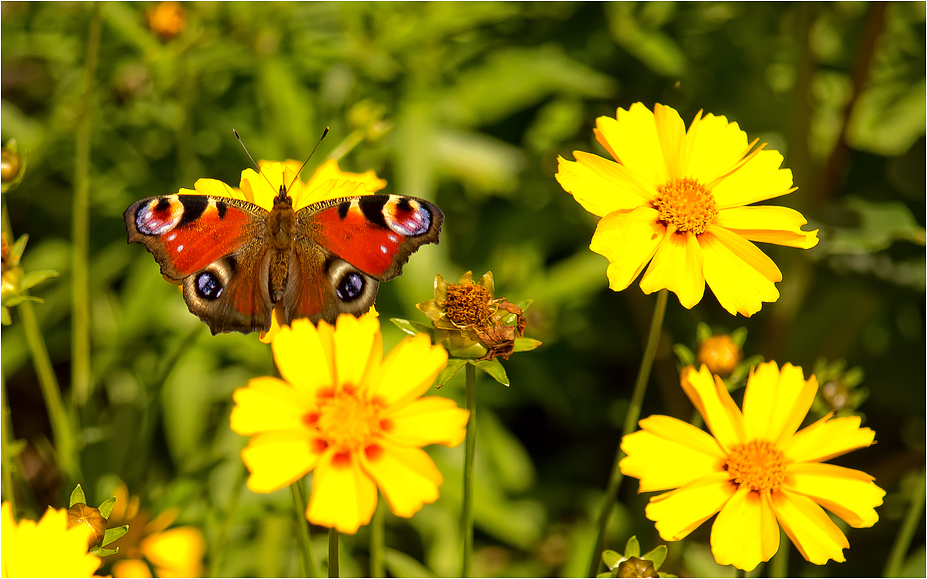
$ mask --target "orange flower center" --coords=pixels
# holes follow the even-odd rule
[[[754,440],[746,444],[734,446],[726,460],[723,468],[727,470],[733,482],[740,485],[745,485],[755,492],[777,492],[785,477],[785,459],[784,454],[773,446],[770,442],[762,440]]]
[[[446,315],[457,326],[464,327],[482,324],[492,315],[493,310],[490,306],[492,296],[487,288],[481,285],[469,283],[470,284],[450,284],[447,289],[445,308]]]
[[[711,224],[717,219],[718,213],[717,207],[711,191],[694,179],[687,178],[673,180],[660,187],[652,205],[660,214],[659,220],[667,225],[673,225],[679,234],[691,232],[697,235],[704,233]]]
[[[315,416],[310,417],[310,422],[314,422],[327,443],[342,451],[357,450],[366,447],[370,440],[381,432],[380,405],[365,399],[351,387],[345,386],[337,394],[321,397],[319,408]]]

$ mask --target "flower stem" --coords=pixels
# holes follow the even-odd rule
[[[209,576],[214,577],[222,577],[222,567],[228,545],[228,539],[233,518],[241,493],[242,487],[244,486],[247,472],[242,461],[237,461],[238,470],[228,503],[225,508],[224,516],[217,533],[217,537],[211,551],[215,555],[211,557],[210,562]]]
[[[329,528],[329,565],[328,574],[329,578],[336,578],[340,577],[340,557],[339,540],[340,536],[338,531],[334,528]]]
[[[364,132],[359,129],[355,129],[328,154],[328,159],[340,160],[354,148],[363,140]]]
[[[470,577],[472,566],[474,521],[473,514],[473,470],[475,454],[476,436],[475,424],[476,394],[475,390],[476,368],[473,364],[467,363],[466,368],[466,401],[469,417],[466,429],[465,442],[465,456],[463,490],[462,518],[461,518],[463,545],[462,577]]]
[[[378,501],[370,526],[370,576],[377,578],[385,577],[384,559],[385,547],[385,535],[384,531],[385,515],[384,501]]]
[[[883,572],[883,577],[900,577],[905,558],[924,511],[925,501],[925,472],[921,470],[917,482],[911,487],[910,502],[904,520],[893,545]]]
[[[90,355],[89,252],[89,213],[90,169],[93,98],[96,73],[99,54],[102,21],[100,3],[93,6],[86,50],[84,73],[84,93],[81,98],[76,128],[74,190],[72,217],[73,250],[72,257],[72,400],[77,408],[83,406],[89,397],[91,386]]]
[[[13,463],[11,454],[12,450],[11,444],[13,440],[11,420],[11,413],[8,407],[5,382],[1,367],[0,367],[0,412],[2,412],[2,425],[0,425],[0,436],[2,436],[2,471],[2,481],[4,492],[3,500],[10,502],[12,512],[14,517],[18,516],[16,495],[13,483],[12,470],[13,472]]]
[[[660,337],[669,292],[663,288],[657,295],[650,328],[643,356],[624,423],[621,438],[628,435],[636,428]],[[597,574],[601,561],[600,555],[604,547],[605,538],[611,514],[623,477],[618,463],[626,455],[620,450],[620,442],[613,464],[604,500],[597,521],[597,536],[589,567],[588,577],[593,577]]]
[[[316,577],[317,574],[312,555],[311,543],[311,539],[308,522],[306,519],[306,501],[301,484],[301,480],[296,480],[290,487],[296,513],[296,521],[299,532],[299,539],[302,558],[301,560],[303,575],[307,577]]]
[[[780,529],[780,536],[779,549],[770,561],[768,568],[768,575],[773,578],[788,577],[788,568],[790,544],[789,540],[782,529]]]

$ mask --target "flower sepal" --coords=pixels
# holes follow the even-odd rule
[[[54,270],[39,270],[26,273],[20,266],[20,261],[28,241],[28,235],[23,235],[9,247],[6,233],[2,233],[2,289],[0,289],[0,300],[2,300],[2,325],[10,325],[11,319],[9,309],[26,301],[44,302],[43,299],[29,294],[28,290],[50,278],[59,276],[58,272]]]
[[[743,346],[747,337],[747,328],[740,327],[728,333],[715,334],[708,325],[700,322],[696,329],[697,352],[693,352],[689,347],[681,343],[674,344],[673,348],[682,369],[690,366],[697,367],[704,364],[716,375],[722,378],[730,393],[744,386],[752,368],[764,362],[763,356],[757,355],[743,358]]]
[[[671,578],[677,576],[657,571],[665,561],[668,549],[665,545],[661,545],[641,556],[639,541],[633,535],[626,543],[624,554],[611,550],[605,550],[602,554],[602,559],[610,571],[597,574],[598,578],[623,577],[660,577]]]
[[[119,527],[106,528],[106,524],[113,510],[116,500],[115,496],[110,497],[96,508],[90,507],[86,504],[86,496],[79,483],[72,492],[69,498],[68,519],[68,528],[86,524],[91,530],[92,534],[89,540],[89,553],[102,558],[118,553],[120,549],[106,549],[105,547],[117,540],[128,532],[128,525],[123,525]]]

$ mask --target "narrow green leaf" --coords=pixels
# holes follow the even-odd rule
[[[622,555],[612,550],[606,550],[602,552],[602,559],[603,561],[609,569],[613,569],[619,565],[619,564],[624,558]],[[604,575],[608,576],[611,574],[606,574]]]
[[[660,545],[645,554],[642,558],[653,562],[655,570],[658,570],[666,560],[668,549],[666,545]]]
[[[119,548],[113,549],[107,549],[99,547],[93,547],[88,552],[101,558],[113,555],[119,552]]]
[[[35,296],[27,295],[19,295],[7,299],[4,305],[7,307],[13,307],[18,305],[24,302],[29,301],[43,303],[44,301],[43,299]]]
[[[103,539],[100,546],[106,546],[117,540],[126,534],[129,528],[128,524],[117,527],[109,528],[105,530]]]
[[[444,385],[457,371],[467,363],[467,359],[459,358],[449,358],[447,365],[437,376],[436,381],[439,387]]]
[[[636,557],[640,558],[640,545],[636,535],[632,535],[628,540],[626,544],[624,554],[625,558]]]
[[[70,496],[69,504],[69,508],[77,503],[81,503],[86,504],[86,498],[84,493],[80,484],[77,484],[75,488],[72,492]]]
[[[507,387],[511,384],[510,383],[504,368],[498,358],[495,358],[491,360],[484,360],[475,362],[471,362],[475,367],[485,372],[501,384]]]
[[[391,322],[404,332],[410,335],[416,335],[420,333],[425,333],[434,338],[434,327],[413,321],[399,318],[390,318]]]
[[[682,344],[677,344],[673,345],[673,350],[682,365],[686,366],[694,364],[695,360],[695,355],[689,348]]]
[[[117,497],[113,496],[101,503],[98,509],[103,517],[108,520],[112,512]]]
[[[538,340],[527,338],[521,337],[523,338],[516,338],[514,342],[514,352],[521,352],[533,350],[543,344]]]
[[[26,273],[23,277],[21,283],[21,290],[27,290],[50,278],[57,277],[60,275],[57,271],[48,269],[50,270],[39,270]]]

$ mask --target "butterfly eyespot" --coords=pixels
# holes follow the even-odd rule
[[[365,282],[364,278],[356,272],[349,272],[341,278],[335,289],[337,296],[343,301],[352,301],[363,295]]]
[[[210,272],[206,271],[197,275],[195,282],[196,290],[198,295],[205,299],[213,300],[220,297],[224,289],[219,279]]]

